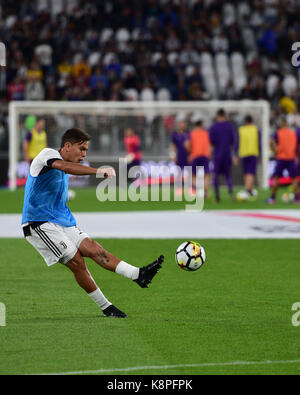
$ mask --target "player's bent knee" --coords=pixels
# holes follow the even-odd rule
[[[68,266],[72,272],[76,272],[83,271],[87,270],[87,268],[84,260],[82,256],[79,251],[78,251],[74,257],[68,262],[66,264],[67,268]]]
[[[91,258],[96,257],[103,253],[104,251],[103,247],[97,242],[93,240],[90,240],[88,244],[84,246],[83,251],[82,251],[84,256],[87,257]]]

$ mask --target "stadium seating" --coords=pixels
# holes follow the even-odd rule
[[[299,74],[297,69],[291,65],[291,45],[299,36],[300,24],[294,16],[300,13],[300,2],[296,0],[285,5],[278,0],[247,1],[189,0],[143,0],[119,0],[103,2],[98,0],[34,0],[19,7],[13,2],[3,2],[0,6],[0,35],[7,44],[9,60],[6,72],[6,85],[0,84],[0,96],[7,101],[9,86],[13,88],[17,77],[25,87],[28,82],[26,74],[33,58],[37,59],[43,73],[39,88],[40,94],[31,97],[55,100],[72,100],[68,93],[76,83],[71,74],[67,84],[58,68],[64,58],[73,68],[83,59],[91,69],[100,66],[107,81],[106,91],[100,94],[101,99],[110,100],[109,88],[121,89],[118,95],[126,100],[163,100],[194,100],[192,87],[197,78],[206,98],[227,99],[264,98],[270,100],[274,110],[277,114],[282,95],[291,96],[299,104]],[[258,95],[252,85],[259,75],[264,85]],[[89,90],[81,92],[81,100],[90,100]],[[26,93],[15,96],[21,100],[26,99]],[[95,88],[93,92],[95,97],[99,96]],[[115,79],[121,80],[116,88]],[[166,65],[161,67],[160,60]],[[144,91],[145,84],[150,86]]]

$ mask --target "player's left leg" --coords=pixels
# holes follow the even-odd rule
[[[251,194],[254,187],[254,175],[250,173],[246,173],[244,176],[244,180],[245,190],[250,194]]]
[[[223,169],[226,182],[229,195],[233,200],[233,190],[232,173],[231,175],[232,167],[232,161],[230,157],[228,157],[223,159]]]
[[[287,169],[291,178],[292,178],[292,182],[294,197],[294,203],[298,203],[297,204],[300,202],[299,191],[299,184],[297,178],[297,168],[296,161],[290,161],[287,166]]]
[[[108,270],[112,271],[125,277],[131,279],[139,284],[143,288],[147,288],[151,282],[153,278],[157,273],[160,268],[164,258],[161,256],[155,261],[151,264],[141,268],[136,267],[131,265],[115,256],[106,250],[97,242],[87,237],[79,244],[79,250],[83,257],[88,257],[104,268]]]
[[[219,172],[220,166],[220,160],[214,159],[213,164],[213,183],[215,195],[215,198],[217,202],[220,202],[220,197],[219,184],[219,180],[220,170]]]

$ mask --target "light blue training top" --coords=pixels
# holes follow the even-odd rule
[[[58,169],[52,168],[52,163],[57,159],[61,160],[63,159],[58,151],[50,148],[44,148],[34,159],[31,165],[25,188],[22,222],[23,225],[33,222],[49,222],[56,223],[62,226],[67,227],[76,226],[76,221],[66,203],[69,199],[68,194],[69,175]]]

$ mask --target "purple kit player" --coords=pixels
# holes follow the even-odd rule
[[[297,137],[298,148],[297,149],[297,156],[296,160],[297,170],[297,177],[299,177],[300,175],[300,125],[296,131]]]
[[[189,138],[189,133],[186,126],[186,122],[184,120],[180,120],[177,125],[177,131],[173,132],[171,137],[170,152],[171,159],[183,170],[184,167],[188,165],[188,152],[186,148],[186,142]]]
[[[214,178],[213,182],[215,191],[216,202],[220,202],[219,183],[219,177],[222,173],[225,176],[229,194],[233,197],[233,190],[231,172],[232,162],[232,158],[231,153],[235,146],[235,133],[234,128],[231,122],[226,119],[226,114],[224,110],[220,109],[217,113],[216,117],[216,121],[210,128],[209,132],[210,136],[210,140],[213,151],[213,172]],[[234,158],[234,163],[237,163],[237,158],[235,154]]]

